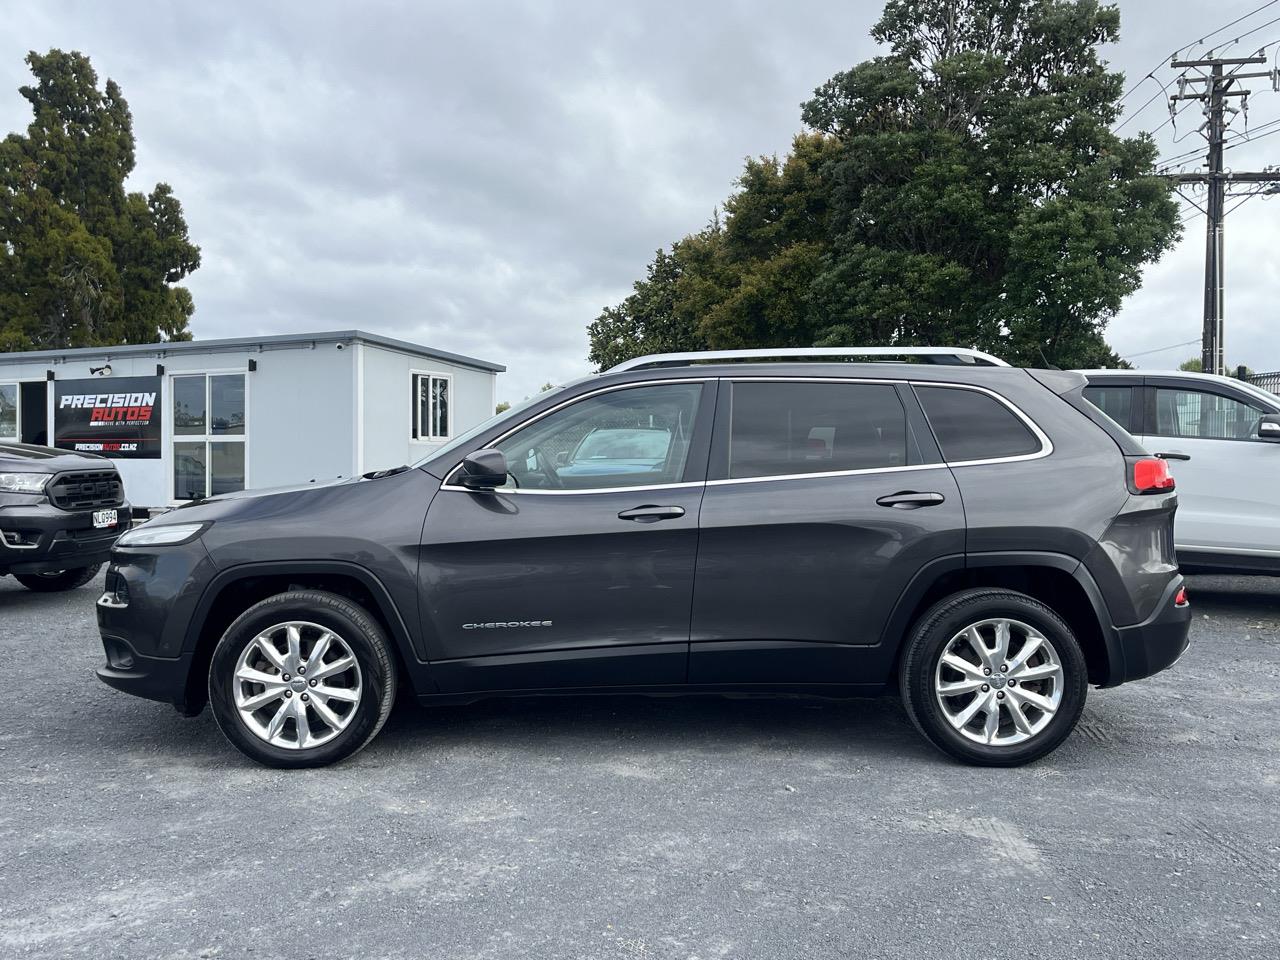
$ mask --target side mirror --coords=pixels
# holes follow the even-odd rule
[[[1273,442],[1280,442],[1280,414],[1267,414],[1262,416],[1258,424],[1257,432],[1260,439]]]
[[[475,491],[492,491],[506,482],[508,477],[507,461],[502,451],[495,449],[483,449],[474,452],[464,459],[458,479],[460,485]]]

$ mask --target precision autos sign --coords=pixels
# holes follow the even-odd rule
[[[56,381],[54,417],[55,447],[123,459],[158,459],[161,455],[161,376],[124,378]]]

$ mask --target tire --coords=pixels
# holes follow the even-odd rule
[[[100,563],[87,567],[77,568],[42,574],[14,574],[15,578],[28,589],[37,592],[60,592],[79,588],[94,579],[102,567]]]
[[[382,628],[366,610],[349,599],[329,592],[305,590],[273,595],[250,608],[231,624],[213,651],[208,682],[209,700],[217,725],[232,744],[249,758],[272,768],[300,768],[325,766],[350,757],[366,746],[384,726],[396,697],[396,679],[392,653]],[[312,662],[326,634],[319,666]]]
[[[1009,767],[1028,763],[1049,754],[1073,731],[1087,696],[1087,666],[1082,650],[1068,625],[1050,608],[1026,594],[1000,589],[977,589],[960,592],[938,602],[915,623],[902,656],[899,679],[902,702],[912,722],[931,743],[954,758],[976,765]],[[1000,656],[1000,622],[1006,623],[1005,654]],[[979,654],[970,628],[976,629],[976,640],[988,653]],[[954,657],[967,662],[957,668]]]

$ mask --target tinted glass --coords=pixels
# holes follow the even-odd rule
[[[1041,450],[1040,442],[1027,426],[1005,405],[988,394],[966,389],[917,386],[916,391],[946,460],[953,462],[994,459],[1032,454]]]
[[[243,375],[211,376],[210,380],[212,435],[244,435],[246,418],[245,397],[245,379]]]
[[[683,478],[696,411],[702,388],[700,384],[668,384],[613,391],[579,401],[537,421],[496,445],[506,456],[510,475],[507,489],[567,490],[623,487],[680,482]],[[583,458],[575,456],[590,436],[610,433],[616,440],[602,457]],[[655,445],[651,442],[643,447],[622,441],[625,435],[651,432],[662,435],[660,456],[654,457]]]
[[[211,495],[240,491],[244,489],[245,473],[245,443],[233,442],[220,443],[214,442],[209,444],[210,482]]]
[[[204,498],[207,494],[206,485],[206,443],[179,442],[174,444],[174,495],[176,500],[188,500]]]
[[[1134,388],[1129,386],[1088,386],[1082,391],[1085,397],[1114,421],[1126,430],[1133,431],[1132,409],[1133,405]]]
[[[1256,426],[1264,410],[1218,394],[1192,390],[1181,390],[1158,388],[1156,392],[1157,422],[1156,434],[1167,437],[1222,439],[1251,439],[1257,437]]]
[[[206,378],[202,376],[174,378],[173,386],[174,433],[180,435],[204,435],[206,431]]]
[[[11,383],[0,384],[0,438],[16,439],[18,435],[18,416],[17,411],[18,385]]]
[[[740,382],[733,385],[729,477],[733,479],[901,466],[906,464],[906,417],[894,386],[883,384],[779,382]]]

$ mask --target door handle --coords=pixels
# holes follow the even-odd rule
[[[685,516],[685,509],[679,506],[667,506],[644,505],[619,512],[617,518],[642,523],[651,523],[667,519],[673,519]]]
[[[1153,454],[1155,457],[1166,460],[1187,461],[1191,461],[1191,456],[1180,452],[1161,452]]]
[[[935,492],[902,491],[891,495],[882,496],[875,501],[878,505],[900,509],[914,509],[922,507],[935,506],[943,503],[946,499],[942,494]]]

